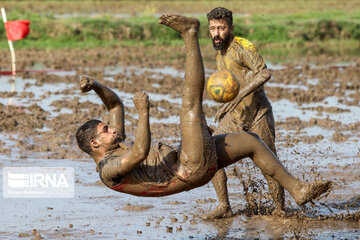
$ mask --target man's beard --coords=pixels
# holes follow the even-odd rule
[[[229,43],[231,40],[231,34],[227,34],[223,40],[220,36],[217,36],[213,38],[212,37],[213,46],[215,49],[216,50],[221,50],[226,47],[227,47]],[[215,40],[220,40],[220,42],[216,43],[215,44]]]
[[[121,139],[117,134],[116,138],[112,139],[113,140],[109,143],[108,143],[106,148],[109,152],[109,150],[113,150],[119,147],[119,143],[121,142]]]

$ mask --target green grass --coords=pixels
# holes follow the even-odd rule
[[[296,47],[292,44],[285,45],[281,44],[261,45],[259,48],[261,55],[266,56],[266,60],[271,60],[271,62],[286,62],[290,59],[294,59],[300,56],[309,55],[313,55],[324,54],[338,56],[352,56],[356,57],[360,56],[360,47],[358,41],[350,40],[328,40],[330,41],[323,42],[300,44]]]
[[[51,15],[31,13],[23,13],[19,11],[10,11],[8,15],[8,20],[15,19],[31,19],[31,31],[26,39],[14,42],[15,48],[38,48],[43,49],[76,48],[109,47],[116,45],[133,45],[137,44],[150,45],[181,45],[182,41],[178,33],[158,23],[158,19],[150,16],[136,17],[121,19],[106,15],[100,17],[86,18],[82,17],[57,19]],[[358,54],[360,35],[360,11],[348,13],[330,10],[331,11],[297,13],[293,14],[271,14],[253,15],[246,17],[234,17],[234,23],[235,27],[234,34],[246,38],[265,49],[280,48],[280,53],[287,49],[302,48],[312,43],[316,43],[322,46],[336,46],[335,42],[351,42],[351,46]],[[205,15],[200,17],[201,25],[199,36],[201,44],[211,44],[208,32],[207,20]],[[8,48],[7,41],[0,41],[0,49]],[[0,36],[5,36],[4,28],[0,26]]]

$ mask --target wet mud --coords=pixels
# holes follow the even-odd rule
[[[334,181],[332,192],[302,208],[297,206],[286,192],[286,217],[270,216],[273,206],[264,178],[248,159],[227,168],[230,201],[235,217],[221,220],[203,221],[200,217],[215,208],[217,203],[216,195],[211,183],[188,192],[161,198],[140,198],[112,191],[99,182],[93,161],[78,149],[74,135],[77,128],[86,121],[93,118],[109,121],[106,109],[94,94],[81,94],[78,86],[79,76],[84,74],[89,75],[113,89],[121,96],[126,108],[126,123],[127,142],[132,142],[137,119],[137,112],[132,102],[133,95],[140,90],[149,93],[152,139],[153,145],[160,141],[177,147],[180,139],[179,115],[184,68],[184,57],[179,47],[167,47],[163,49],[130,47],[126,49],[56,50],[49,51],[27,50],[17,51],[17,68],[33,71],[18,74],[14,80],[9,76],[0,76],[0,167],[54,166],[71,167],[75,168],[75,196],[71,199],[12,199],[1,197],[1,220],[0,237],[6,239],[26,238],[41,239],[91,239],[108,238],[127,239],[192,238],[199,239],[288,238],[301,239],[356,238],[360,233],[360,176],[360,108],[359,103],[360,77],[360,62],[359,58],[325,56],[315,56],[289,61],[280,65],[267,62],[273,78],[265,85],[266,94],[272,103],[276,127],[276,145],[280,160],[296,177],[308,181],[319,179]],[[209,125],[215,127],[214,119],[217,105],[204,93],[204,109]],[[207,77],[215,70],[214,51],[210,48],[202,48]],[[10,66],[8,51],[0,51],[1,70],[8,70]],[[57,70],[47,72],[42,70]]]

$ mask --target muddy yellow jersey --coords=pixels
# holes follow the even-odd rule
[[[234,38],[225,54],[223,54],[219,50],[216,56],[216,61],[218,70],[228,70],[234,73],[237,77],[240,83],[240,90],[246,85],[245,76],[249,71],[253,71],[255,74],[267,67],[266,66],[262,57],[259,53],[257,48],[249,41],[243,38],[237,37]],[[265,94],[263,87],[260,87],[259,89],[250,94],[241,101],[233,112],[227,114],[233,114],[236,121],[244,129],[250,129],[253,124],[266,113],[271,106]]]
[[[266,67],[265,63],[264,63],[263,59],[259,53],[257,48],[249,41],[243,38],[235,37],[232,42],[227,51],[224,55],[219,51],[216,57],[217,66],[218,70],[230,70],[236,74],[244,77],[247,72],[251,69],[255,74],[261,70]]]

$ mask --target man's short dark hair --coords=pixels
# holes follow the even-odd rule
[[[76,140],[79,147],[82,150],[90,155],[91,155],[92,151],[91,144],[90,146],[90,141],[95,138],[96,138],[97,130],[96,132],[98,124],[102,121],[97,120],[93,119],[95,120],[90,120],[84,124],[80,127],[78,129],[76,132]]]
[[[218,7],[213,9],[207,14],[208,21],[213,20],[220,20],[224,19],[228,24],[230,26],[234,25],[233,24],[233,20],[232,11],[222,7]]]

